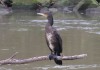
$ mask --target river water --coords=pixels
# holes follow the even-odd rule
[[[0,66],[0,70],[100,70],[100,31],[100,22],[98,19],[100,18],[92,18],[95,16],[86,16],[76,15],[72,13],[63,13],[59,12],[57,13],[53,13],[54,17],[54,26],[58,31],[62,38],[63,42],[63,55],[69,56],[70,55],[87,54],[87,57],[83,58],[84,59],[73,60],[69,60],[63,61],[63,65],[61,66],[56,65],[52,60],[29,63],[30,64],[14,65],[8,65]],[[31,57],[36,56],[48,55],[50,52],[46,44],[44,34],[44,29],[45,25],[47,22],[46,18],[36,15],[34,12],[30,11],[21,10],[19,11],[14,11],[14,12],[10,14],[0,15],[0,60],[8,58],[15,53],[18,52],[18,54],[13,58],[22,59]]]

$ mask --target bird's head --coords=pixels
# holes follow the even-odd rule
[[[52,27],[53,23],[53,17],[51,12],[46,12],[42,13],[36,13],[39,15],[46,17],[48,20],[48,22]]]

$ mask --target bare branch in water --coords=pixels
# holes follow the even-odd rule
[[[33,57],[25,59],[14,59],[14,57],[15,57],[17,53],[13,54],[10,58],[3,60],[0,61],[0,65],[14,64],[24,64],[38,61],[49,60],[49,56],[47,55],[48,56],[43,56]],[[80,54],[80,55],[66,56],[53,56],[56,58],[60,60],[71,60],[80,59],[88,55],[86,54]]]

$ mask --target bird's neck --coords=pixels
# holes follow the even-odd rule
[[[53,17],[51,16],[47,18],[48,22],[46,25],[48,26],[52,26],[53,24]]]

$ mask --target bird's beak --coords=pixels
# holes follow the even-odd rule
[[[39,15],[43,15],[41,16],[47,17],[47,15],[43,13],[36,13]]]

